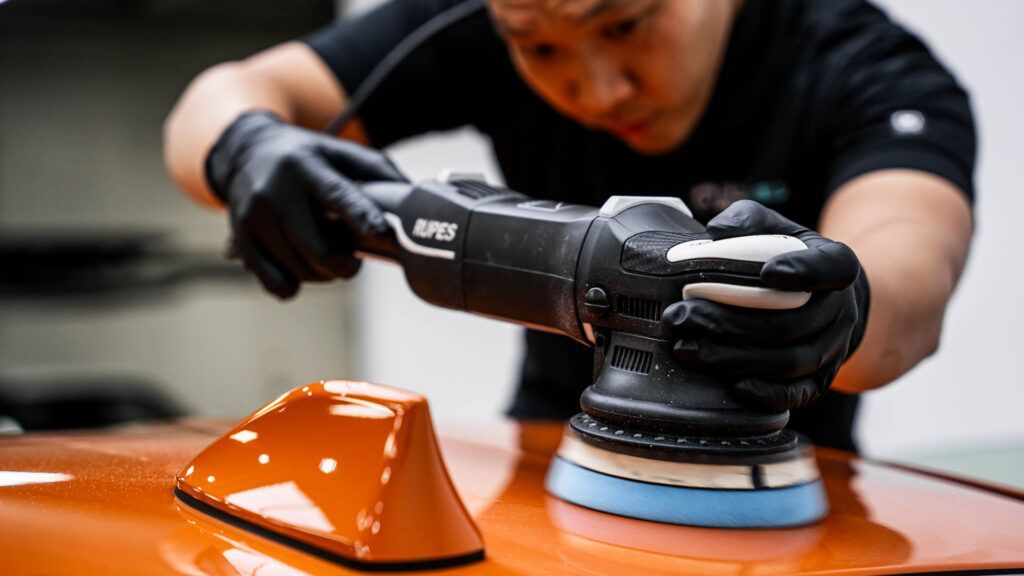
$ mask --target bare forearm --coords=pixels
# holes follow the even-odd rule
[[[242,61],[220,64],[205,71],[190,84],[175,106],[164,125],[164,152],[166,166],[172,178],[190,197],[207,206],[218,206],[219,202],[208,188],[204,173],[204,163],[210,149],[227,126],[243,112],[259,109],[271,111],[288,121],[308,127],[321,128],[344,103],[344,92],[324,65],[305,45],[294,42],[273,48]]]
[[[213,207],[220,205],[208,187],[203,173],[203,163],[211,148],[221,133],[238,115],[247,110],[262,108],[280,113],[287,110],[272,98],[260,97],[260,92],[245,89],[247,82],[240,63],[224,63],[207,70],[195,79],[186,90],[165,122],[164,131],[164,155],[167,169],[175,183],[194,199],[202,204]]]
[[[860,259],[871,289],[871,304],[864,337],[858,349],[841,370],[833,386],[845,392],[860,392],[881,386],[899,377],[937,350],[945,309],[964,266],[971,235],[970,209],[962,193],[945,180],[924,173],[906,170],[889,170],[866,175],[850,182],[831,199],[822,217],[821,231],[825,236],[847,243]]]

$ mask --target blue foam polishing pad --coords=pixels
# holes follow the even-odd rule
[[[616,477],[584,468],[555,456],[548,471],[546,486],[549,493],[566,501],[588,508],[626,517],[672,524],[705,527],[736,528],[779,528],[800,526],[817,522],[828,513],[827,500],[820,480],[781,488],[739,489],[698,488],[649,483]]]

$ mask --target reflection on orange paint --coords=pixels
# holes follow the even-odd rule
[[[480,535],[451,484],[436,445],[425,398],[418,395],[362,382],[333,381],[310,384],[283,396],[246,419],[203,451],[177,475],[177,486],[186,495],[250,523],[350,559],[365,562],[423,562],[471,555],[482,550]]]
[[[58,482],[64,482],[72,480],[73,476],[62,473],[45,472],[31,471],[33,472],[0,470],[0,487],[23,486],[37,484],[46,484]]]
[[[1002,569],[1010,573],[1024,569],[1024,500],[869,461],[841,452],[819,449],[817,455],[831,509],[829,516],[815,526],[783,530],[733,530],[674,527],[606,515],[561,502],[543,492],[545,468],[560,439],[562,425],[496,423],[441,427],[438,440],[460,497],[468,504],[488,546],[486,560],[441,572],[462,575],[563,574],[578,575],[665,574],[833,574],[856,575]],[[190,460],[216,437],[239,430],[228,423],[205,420],[92,432],[33,434],[0,439],[0,461],[8,471],[60,473],[71,477],[61,482],[0,487],[0,563],[3,576],[125,574],[140,576],[175,574],[339,575],[357,573],[283,543],[272,541],[176,503],[171,494],[175,470],[188,470]],[[256,446],[267,440],[259,429],[259,438],[244,444],[232,440],[254,469],[274,469],[287,461],[285,445]],[[319,476],[341,478],[349,468],[343,457],[319,453],[308,464]],[[354,520],[370,532],[378,520],[381,535],[388,529],[388,504]],[[307,428],[294,447],[321,446],[329,431]],[[190,477],[228,483],[227,470],[205,473],[197,468]],[[295,487],[313,501],[313,489],[297,480]],[[282,479],[267,482],[269,486],[295,480],[281,468]],[[336,459],[330,474],[321,469],[325,457]],[[421,516],[418,530],[429,533],[433,524]],[[337,527],[339,520],[325,511],[324,520]],[[394,470],[389,484],[395,486],[403,472]],[[372,453],[383,455],[386,435]],[[396,441],[399,455],[405,446],[400,433]],[[269,454],[269,464],[258,464],[260,454]],[[282,490],[297,500],[293,489]]]

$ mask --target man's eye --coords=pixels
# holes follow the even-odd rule
[[[640,21],[640,17],[635,17],[616,22],[608,26],[604,30],[604,36],[609,39],[616,39],[623,38],[631,34],[636,28]]]
[[[555,46],[545,43],[540,43],[527,46],[523,50],[530,57],[538,59],[549,59],[555,56],[557,52]]]

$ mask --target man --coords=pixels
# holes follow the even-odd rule
[[[805,254],[773,260],[762,270],[762,279],[776,288],[814,291],[811,303],[795,311],[762,313],[693,300],[666,309],[663,321],[678,334],[677,361],[721,375],[743,402],[766,409],[794,408],[793,425],[822,444],[851,449],[856,396],[829,392],[812,404],[828,387],[854,394],[891,382],[937,348],[944,310],[965,262],[971,235],[975,139],[967,95],[920,42],[867,3],[851,0],[488,0],[487,9],[452,24],[407,58],[376,90],[341,137],[381,147],[417,133],[472,124],[490,137],[509,188],[535,196],[598,206],[611,194],[681,196],[716,237],[772,233],[797,234],[813,246]],[[389,50],[420,25],[457,3],[453,0],[391,0],[368,14],[234,63],[213,67],[193,82],[166,123],[167,163],[176,182],[203,204],[229,206],[235,249],[268,290],[289,298],[301,282],[351,276],[358,269],[331,219],[366,233],[387,232],[379,211],[359,193],[358,181],[402,178],[383,154],[313,132],[331,119]],[[576,411],[579,392],[590,382],[590,351],[564,339],[528,331],[526,356],[513,416],[562,418]]]

